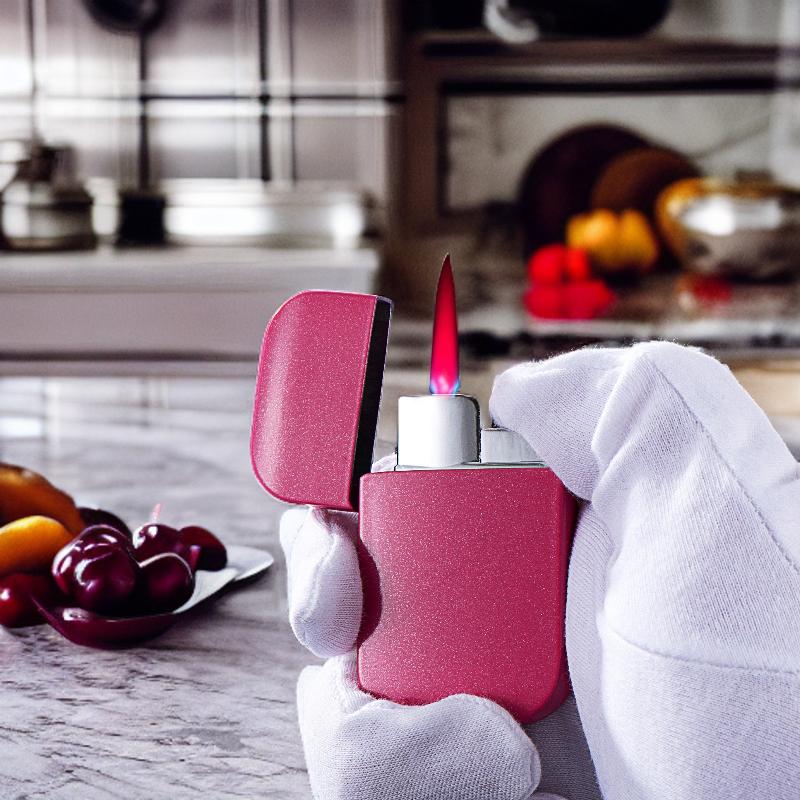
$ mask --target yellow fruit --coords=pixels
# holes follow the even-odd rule
[[[29,516],[11,522],[0,528],[0,576],[18,572],[35,572],[49,569],[55,554],[75,537],[59,521],[43,516]]]
[[[21,467],[0,463],[0,524],[6,524],[15,520],[34,515],[41,515],[60,521],[74,536],[82,531],[84,525],[73,499],[68,495],[55,487],[40,474]]]
[[[567,245],[585,250],[600,273],[611,273],[625,270],[648,271],[655,265],[659,253],[656,239],[646,218],[641,212],[628,209],[618,215],[607,209],[600,209],[572,217],[567,226],[566,237]]]
[[[565,240],[568,247],[582,247],[582,244],[585,240],[585,232],[586,224],[590,216],[589,212],[582,214],[577,214],[571,217],[567,222]]]
[[[650,271],[657,261],[659,250],[656,239],[646,217],[640,212],[636,210],[626,210],[619,216],[618,243],[628,265],[641,271]]]
[[[584,249],[588,252],[593,263],[602,271],[613,271],[618,268],[619,257],[618,250],[618,218],[612,211],[601,209],[582,216],[572,228],[571,238],[569,225],[567,241],[568,246]]]

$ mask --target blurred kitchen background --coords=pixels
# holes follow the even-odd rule
[[[375,456],[390,452],[396,439],[396,396],[427,392],[434,287],[445,252],[452,254],[460,316],[462,387],[486,407],[494,375],[511,363],[585,346],[664,338],[701,346],[728,363],[800,457],[800,0],[0,0],[0,460],[33,468],[84,505],[110,509],[136,527],[163,504],[165,522],[202,524],[230,544],[258,545],[277,556],[268,576],[152,644],[116,654],[56,646],[45,631],[0,634],[11,745],[27,756],[1,765],[2,797],[38,797],[61,781],[75,788],[58,796],[154,796],[149,758],[170,760],[174,785],[225,798],[258,783],[265,798],[307,798],[309,793],[294,706],[296,673],[311,659],[285,626],[286,582],[277,529],[284,507],[256,484],[248,451],[254,382],[264,326],[280,304],[298,290],[314,288],[384,293],[395,302]],[[194,677],[201,658],[204,673],[221,686],[235,667],[243,681],[226,705],[198,703]],[[138,699],[153,675],[169,681],[160,723]],[[97,766],[97,754],[120,753],[122,768]],[[75,697],[87,708],[73,727]],[[25,699],[38,703],[32,721]]]
[[[704,346],[725,360],[777,421],[800,411],[800,0],[67,0],[3,0],[0,11],[0,375],[43,379],[70,376],[191,376],[253,378],[263,326],[283,299],[304,288],[384,292],[397,303],[386,385],[423,390],[434,285],[444,252],[452,252],[460,301],[464,387],[486,398],[493,374],[509,361],[542,356],[587,344],[666,338]]]

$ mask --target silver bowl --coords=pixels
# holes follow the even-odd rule
[[[772,183],[723,182],[711,179],[700,179],[696,184],[698,189],[694,196],[685,196],[672,203],[670,224],[671,229],[670,244],[683,264],[688,270],[704,275],[760,279],[800,272],[800,192]]]

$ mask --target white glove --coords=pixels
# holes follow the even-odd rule
[[[698,351],[667,343],[650,343],[626,349],[580,351],[543,362],[514,367],[496,380],[490,408],[496,421],[521,433],[575,494],[586,500],[576,533],[568,580],[567,649],[573,689],[605,800],[797,800],[800,796],[800,483],[798,465],[766,418],[725,367]]]
[[[358,534],[358,515],[299,507],[283,514],[280,533],[289,571],[289,619],[299,641],[317,655],[330,658],[323,667],[306,667],[297,686],[300,725],[312,789],[317,800],[528,800],[560,800],[556,794],[534,791],[537,787],[567,789],[569,800],[596,800],[599,795],[588,751],[572,698],[560,710],[528,730],[528,736],[505,710],[487,700],[460,694],[426,706],[408,707],[373,698],[357,688],[353,649],[359,629],[362,605],[361,582],[354,543]],[[392,456],[375,465],[375,471],[393,468]],[[543,777],[537,748],[548,757]]]
[[[321,667],[306,667],[298,682],[298,709],[301,733],[314,798],[324,800],[528,800],[540,782],[540,760],[535,746],[505,710],[485,699],[463,695],[453,696],[429,705],[410,707],[372,698],[357,688],[354,647],[361,616],[361,584],[353,539],[357,534],[357,515],[313,509],[308,513],[300,509],[287,512],[281,522],[281,540],[288,563],[290,621],[299,641],[319,656],[333,656]],[[549,796],[536,794],[539,800]]]

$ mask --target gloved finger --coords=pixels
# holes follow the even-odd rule
[[[734,470],[746,488],[756,480],[760,488],[767,484],[778,487],[796,475],[796,463],[764,414],[723,365],[698,350],[664,342],[649,342],[629,348],[580,350],[547,360],[513,367],[496,378],[490,404],[493,419],[523,435],[573,493],[590,500],[601,478],[610,468],[635,459],[640,477],[659,474],[678,447],[690,452],[697,437],[708,437],[720,458]],[[775,508],[786,505],[775,501]],[[759,469],[751,468],[757,460]]]
[[[298,708],[301,734],[315,800],[421,800],[527,800],[538,786],[541,772],[538,752],[523,730],[505,710],[487,700],[467,695],[456,695],[426,706],[403,706],[384,700],[376,700],[358,689],[356,682],[356,661],[354,653],[327,661],[322,667],[307,667],[298,682]]]
[[[297,526],[297,510],[293,509],[285,514],[281,522],[281,543],[287,558],[289,615],[290,624],[299,642],[321,658],[348,652],[354,647],[361,621],[363,599],[357,552],[355,547],[358,525],[357,514],[313,508],[304,511],[302,524]]]
[[[289,620],[297,639],[315,654],[324,657],[345,653],[353,648],[360,627],[362,608],[362,588],[355,544],[358,536],[358,519],[356,514],[303,507],[289,509],[282,516],[280,526],[280,541],[286,557],[288,573]],[[390,455],[373,464],[373,471],[390,471],[396,464],[396,456]]]
[[[281,516],[279,524],[279,540],[287,562],[291,559],[291,555],[294,544],[310,510],[309,506],[295,506],[284,512]]]

